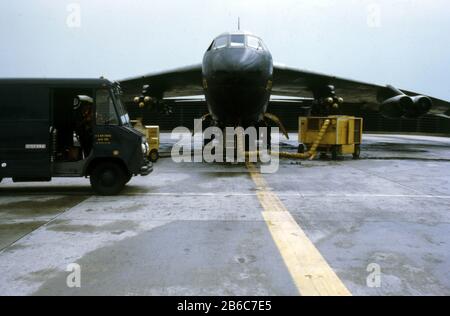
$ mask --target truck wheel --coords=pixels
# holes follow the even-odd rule
[[[128,182],[132,179],[133,175],[134,174],[129,173],[126,175],[126,179],[125,184],[130,183]]]
[[[155,149],[151,150],[151,151],[149,155],[149,158],[151,162],[156,162],[159,158],[159,152]]]
[[[115,195],[119,193],[124,187],[127,179],[127,175],[123,168],[117,164],[112,162],[104,162],[106,163],[101,163],[95,167],[91,173],[90,178],[90,182],[93,189],[97,194],[106,196],[111,195]]]

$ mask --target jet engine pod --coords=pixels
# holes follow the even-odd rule
[[[406,95],[399,95],[392,97],[383,102],[380,108],[380,111],[382,115],[388,118],[399,118],[405,115],[408,110],[414,106],[414,102],[412,98]]]
[[[381,104],[380,111],[384,117],[397,118],[403,117],[410,118],[417,118],[428,113],[432,107],[432,101],[429,97],[420,95],[414,96],[409,96],[400,90],[392,86],[388,85],[386,88],[379,91],[377,96],[378,100]]]
[[[418,95],[420,96],[415,96],[410,98],[413,100],[413,106],[406,109],[405,116],[405,117],[410,118],[417,118],[424,115],[428,113],[432,107],[432,101],[429,97]]]

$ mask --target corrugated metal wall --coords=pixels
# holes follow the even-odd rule
[[[378,112],[366,112],[362,113],[354,112],[349,114],[362,117],[364,118],[364,130],[374,132],[408,132],[421,133],[444,134],[450,135],[450,119],[427,115],[418,119],[389,119],[382,117]],[[144,116],[144,123],[148,125],[159,125],[162,131],[170,131],[176,127],[184,126],[192,130],[194,119],[199,118],[207,113],[207,108],[203,105],[196,103],[183,103],[181,104],[171,104],[172,113],[168,115],[151,111],[143,111],[139,110],[132,104],[128,104],[128,109],[132,118],[139,116]],[[301,108],[291,104],[286,105],[279,105],[270,107],[268,111],[278,116],[289,131],[296,132],[298,129],[298,117],[303,114]]]

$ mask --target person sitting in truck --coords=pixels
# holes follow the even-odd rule
[[[93,125],[93,100],[91,97],[82,95],[76,97],[74,101],[74,128],[76,134],[78,138],[84,154],[85,158],[89,156],[92,148],[93,136],[92,123]]]

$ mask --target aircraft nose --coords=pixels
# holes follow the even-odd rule
[[[256,54],[249,50],[245,49],[233,48],[235,49],[230,49],[223,53],[214,63],[214,70],[219,73],[225,73],[231,75],[239,75],[243,73],[250,72],[254,73],[259,72],[263,70],[261,65],[262,61],[259,55]]]
[[[248,53],[245,49],[233,49],[228,52],[228,53],[224,55],[223,61],[225,69],[224,70],[231,73],[239,73],[245,71],[245,69],[249,67],[249,62],[250,57]]]

